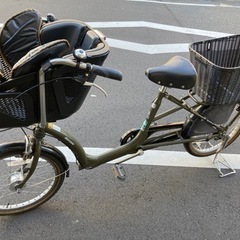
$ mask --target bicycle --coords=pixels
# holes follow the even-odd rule
[[[1,52],[4,56],[2,63],[3,72],[0,87],[0,128],[21,128],[33,125],[31,137],[25,134],[25,141],[6,143],[0,144],[0,168],[4,174],[1,178],[0,215],[8,215],[24,213],[37,207],[44,203],[54,196],[63,183],[65,177],[69,177],[69,165],[64,155],[55,147],[43,141],[46,134],[57,139],[71,150],[75,157],[79,170],[95,168],[114,159],[122,158],[113,165],[113,170],[118,179],[124,180],[126,175],[121,163],[138,156],[150,149],[177,144],[183,144],[187,152],[198,157],[215,155],[215,161],[221,178],[236,172],[228,165],[229,172],[224,173],[220,167],[218,157],[220,152],[234,141],[240,135],[240,114],[238,90],[236,78],[239,63],[232,56],[236,52],[234,43],[238,42],[240,36],[235,36],[198,42],[191,45],[191,61],[179,56],[175,56],[162,66],[150,68],[145,72],[148,79],[159,86],[157,94],[152,103],[148,113],[141,126],[125,133],[120,140],[120,146],[98,155],[87,154],[84,149],[74,137],[53,123],[60,119],[67,118],[80,108],[90,88],[96,87],[105,93],[94,81],[97,75],[117,80],[122,80],[122,73],[117,70],[101,66],[109,53],[109,49],[104,35],[83,22],[70,20],[56,20],[54,16],[50,14],[44,21],[36,10],[27,10],[11,18],[4,26],[0,36]],[[22,40],[32,42],[32,50],[24,49],[19,54],[14,53],[12,42],[13,36],[10,32],[21,32],[19,24],[11,24],[15,22],[20,23],[22,19],[35,29],[41,29],[40,36],[41,44],[37,43],[34,33],[32,38]],[[182,109],[187,111],[188,120],[161,125],[156,122]],[[226,59],[229,54],[232,60],[223,66],[222,63],[211,62],[206,54],[210,53],[217,59],[224,59],[212,53],[224,51]],[[174,88],[188,91],[185,97],[179,99],[168,93],[168,88]],[[164,98],[177,105],[162,113],[158,113]],[[23,44],[19,39],[18,49],[20,44],[28,49],[29,44]],[[206,76],[209,72],[214,74],[213,78]],[[228,81],[224,86],[227,71]],[[214,82],[216,75],[218,83]]]

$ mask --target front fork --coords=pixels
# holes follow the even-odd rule
[[[32,151],[33,153],[33,158],[31,162],[31,167],[30,167],[28,172],[21,182],[14,186],[15,190],[20,189],[21,189],[32,175],[34,172],[38,163],[39,158],[41,153],[41,147],[42,141],[45,136],[45,132],[43,128],[37,126],[34,130],[33,133],[33,137],[29,138],[31,139],[25,138],[27,139],[26,142],[25,152],[23,156],[23,160],[26,160],[32,156]]]

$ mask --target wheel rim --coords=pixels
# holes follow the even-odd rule
[[[218,141],[214,143],[214,140],[209,140],[211,141],[202,141],[190,143],[192,148],[197,152],[198,152],[204,155],[207,154],[215,153],[220,146],[221,142],[221,140]]]
[[[21,208],[26,208],[29,206],[31,206],[44,199],[54,187],[56,180],[57,171],[56,170],[56,166],[48,159],[40,159],[37,167],[34,173],[23,188],[17,190],[13,187],[21,181],[21,177],[27,173],[31,159],[27,164],[23,165],[21,156],[16,157],[8,156],[0,161],[0,168],[4,174],[0,178],[0,210],[4,210],[8,211]]]

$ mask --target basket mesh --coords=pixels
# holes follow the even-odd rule
[[[0,54],[0,68],[4,78],[9,79],[11,76],[11,69],[4,60]]]
[[[208,104],[224,104],[235,103],[239,102],[240,98],[240,35],[231,36],[204,41],[198,42],[191,44],[189,48],[190,52],[190,59],[193,64],[198,72],[198,76],[196,84],[193,90],[204,101]]]
[[[6,97],[8,98],[0,98],[0,112],[4,114],[22,121],[25,121],[26,117],[25,105],[23,100],[20,98],[16,99],[14,98],[10,98]]]

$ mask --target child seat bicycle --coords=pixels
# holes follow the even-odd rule
[[[120,146],[100,154],[94,155],[87,153],[81,145],[73,136],[51,122],[68,117],[79,109],[85,98],[90,86],[97,86],[93,82],[97,75],[118,80],[122,80],[122,73],[114,69],[101,66],[110,51],[103,35],[83,22],[72,20],[57,20],[51,15],[44,22],[39,13],[30,9],[15,16],[5,23],[0,36],[2,63],[2,75],[0,87],[0,127],[24,127],[34,123],[28,136],[24,130],[24,141],[16,141],[0,144],[0,171],[5,172],[0,177],[1,190],[0,197],[0,215],[7,215],[23,213],[37,207],[50,199],[60,189],[65,177],[69,177],[69,165],[63,153],[54,146],[44,141],[46,133],[59,141],[72,152],[79,170],[86,169],[91,169],[110,161],[115,160],[113,167],[114,172],[118,179],[123,180],[127,177],[120,163],[143,154],[146,150],[183,143],[189,153],[198,156],[218,155],[223,149],[234,141],[240,135],[240,112],[238,106],[233,114],[231,109],[239,104],[238,92],[228,95],[229,90],[224,83],[227,76],[231,76],[226,80],[233,80],[239,86],[239,78],[232,76],[237,76],[239,62],[235,62],[237,66],[230,65],[219,67],[210,56],[218,52],[219,47],[209,48],[212,44],[202,44],[211,52],[209,56],[197,48],[198,44],[193,44],[192,49],[196,47],[197,57],[191,59],[193,63],[183,57],[175,56],[162,66],[150,68],[146,71],[147,78],[158,85],[157,93],[140,127],[129,131],[121,137]],[[158,121],[180,110],[186,110],[188,118],[186,121],[159,124]],[[168,88],[182,89],[190,93],[179,99],[170,94]],[[177,106],[159,113],[163,98]],[[209,85],[222,89],[223,95],[217,100],[219,96],[205,90]],[[235,53],[239,47],[238,43],[236,48],[231,46],[219,50],[234,49],[226,52]],[[221,177],[234,173],[234,169],[229,167],[230,172],[223,174],[220,168],[218,168]],[[218,119],[223,109],[226,115],[223,119]],[[219,76],[220,82],[215,84],[215,76]],[[197,63],[203,64],[204,70],[199,69]],[[224,70],[221,74],[213,74],[215,67],[217,72]],[[203,58],[207,58],[207,62],[201,63]],[[203,81],[203,91],[199,90]],[[193,65],[197,67],[199,77]],[[191,49],[192,54],[196,51]]]

